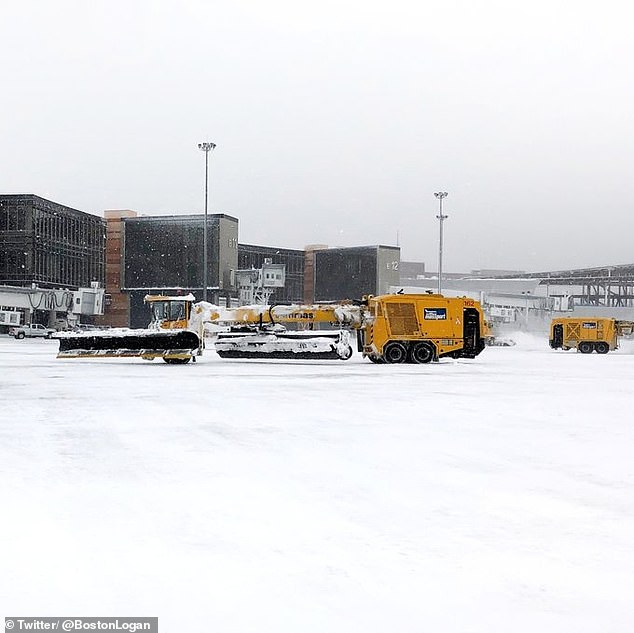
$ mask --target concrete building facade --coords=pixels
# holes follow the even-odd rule
[[[314,294],[311,301],[334,301],[348,299],[359,299],[368,294],[378,295],[387,293],[390,286],[399,284],[400,247],[378,245],[346,248],[328,248],[311,251],[314,259],[313,274]]]
[[[113,261],[119,260],[119,273],[113,268],[107,291],[112,298],[117,292],[124,293],[128,298],[127,309],[127,321],[131,327],[145,327],[149,319],[148,311],[142,300],[146,294],[175,294],[191,292],[198,300],[202,300],[204,278],[203,269],[204,215],[137,216],[126,212],[120,219],[120,227],[113,225],[113,237],[117,239],[117,227],[120,233],[117,244],[113,245],[111,252]],[[225,214],[208,214],[207,219],[208,272],[207,277],[208,301],[218,304],[230,302],[235,293],[233,282],[233,272],[238,268],[238,219]],[[119,302],[111,305],[125,309],[125,301],[122,297]],[[122,310],[116,317],[118,322],[126,320]],[[106,319],[111,316],[107,308]]]

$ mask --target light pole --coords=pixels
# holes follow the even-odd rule
[[[443,243],[443,221],[448,218],[448,215],[443,215],[442,206],[443,199],[448,196],[448,192],[437,192],[433,194],[439,201],[439,215],[436,216],[439,221],[440,228],[439,233],[439,254],[438,277],[438,294],[442,294],[442,265]]]
[[[208,210],[208,178],[209,154],[216,146],[216,144],[212,142],[204,142],[198,144],[198,148],[205,153],[205,189],[204,212],[203,241],[203,300],[207,302],[208,276],[208,257],[207,238],[208,230],[207,226]]]

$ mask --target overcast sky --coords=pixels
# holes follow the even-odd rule
[[[0,193],[33,193],[97,215],[105,209],[128,208],[144,214],[195,213],[204,209],[204,154],[196,148],[200,141],[212,141],[210,212],[225,212],[239,218],[241,242],[293,248],[318,243],[339,246],[400,243],[402,260],[425,261],[429,270],[437,270],[438,231],[436,191],[447,190],[443,269],[450,272],[484,268],[540,270],[634,262],[634,102],[632,17],[628,2],[484,1],[260,0],[192,1],[0,1]]]

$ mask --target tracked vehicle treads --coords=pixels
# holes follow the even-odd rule
[[[218,333],[213,347],[221,358],[243,358],[306,359],[347,360],[352,356],[353,352],[349,342],[349,333],[343,330],[335,332],[321,331],[301,331],[269,332],[265,330],[257,332],[236,332]]]
[[[357,328],[362,326],[362,306],[350,302],[337,304],[259,306],[245,306],[221,312],[216,322],[225,325],[228,330],[217,334],[213,347],[220,357],[254,359],[258,358],[347,360],[353,355],[348,328]]]

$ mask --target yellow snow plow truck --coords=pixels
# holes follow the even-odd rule
[[[110,330],[103,333],[68,334],[60,338],[58,358],[121,357],[163,358],[167,363],[185,363],[203,351],[206,326],[213,326],[213,347],[221,358],[349,359],[353,352],[350,341],[355,333],[358,351],[374,363],[428,363],[443,357],[474,358],[483,350],[485,329],[483,313],[479,303],[466,297],[450,298],[434,294],[413,295],[395,294],[365,297],[360,301],[347,301],[309,305],[256,305],[233,308],[223,308],[204,302],[195,303],[193,295],[171,297],[151,294],[145,298],[152,310],[152,322],[147,330]]]
[[[60,333],[55,337],[59,339],[59,350],[56,358],[87,358],[140,357],[146,360],[161,358],[168,364],[181,364],[189,362],[194,355],[201,352],[203,340],[201,326],[192,321],[194,296],[189,294],[182,296],[147,295],[144,300],[151,306],[152,319],[147,329],[114,328],[101,331],[90,331],[79,333]]]
[[[618,348],[619,337],[632,334],[634,327],[634,322],[610,318],[592,317],[582,318],[569,317],[553,319],[550,326],[550,336],[549,343],[551,348],[564,350],[575,349],[581,353],[588,354],[594,351],[600,354],[605,354]]]

